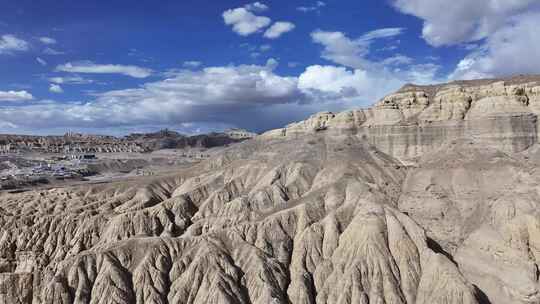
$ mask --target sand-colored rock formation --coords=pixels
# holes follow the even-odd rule
[[[220,156],[174,176],[128,183],[121,182],[97,186],[82,186],[2,196],[0,246],[2,254],[7,257],[22,252],[32,252],[31,264],[14,260],[21,273],[34,273],[32,293],[34,303],[454,303],[477,303],[475,289],[448,258],[430,248],[423,229],[397,208],[401,186],[408,172],[398,162],[352,136],[329,137],[314,133],[295,140],[255,140],[232,147]],[[13,272],[10,284],[18,284],[17,275]]]
[[[432,86],[421,86],[407,85],[396,93],[385,97],[370,108],[366,109],[348,111],[336,114],[328,112],[315,114],[305,121],[292,124],[282,129],[273,130],[262,135],[267,138],[294,136],[323,130],[336,133],[356,134],[363,137],[382,151],[400,159],[410,159],[439,148],[448,141],[463,138],[473,139],[480,144],[487,145],[510,152],[523,151],[538,142],[538,121],[537,116],[540,112],[540,77],[516,77],[504,80],[486,80],[454,83]]]
[[[522,79],[512,79],[503,83],[495,81],[464,82],[428,87],[409,86],[377,103],[373,108],[335,114],[327,112],[229,147],[211,158],[169,176],[145,177],[109,183],[0,194],[0,303],[42,304],[199,303],[340,303],[465,304],[540,303],[540,191],[540,145],[536,144],[538,86]]]
[[[540,176],[536,169],[539,165],[537,147],[519,154],[510,155],[494,149],[464,142],[458,142],[422,157],[421,166],[410,173],[405,181],[398,208],[408,214],[427,230],[427,234],[437,242],[445,252],[452,255],[467,279],[487,294],[492,304],[513,303],[540,303],[540,283],[538,275],[538,259],[540,251],[540,197],[535,190],[540,183]]]

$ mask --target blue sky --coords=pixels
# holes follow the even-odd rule
[[[15,1],[3,4],[0,22],[0,133],[62,134],[68,130],[119,135],[133,132],[150,131],[167,127],[187,133],[204,132],[232,127],[241,127],[260,132],[302,119],[318,111],[335,111],[368,106],[408,82],[423,83],[502,76],[523,73],[540,73],[540,17],[539,0],[469,0],[305,1],[140,1]]]

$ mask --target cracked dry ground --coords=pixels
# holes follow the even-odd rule
[[[458,143],[424,156],[417,167],[408,168],[354,136],[325,136],[324,132],[295,139],[253,140],[233,146],[217,157],[170,176],[2,195],[0,201],[0,303],[86,304],[155,303],[370,303],[539,303],[538,265],[540,257],[540,237],[538,179],[533,158],[513,155]]]

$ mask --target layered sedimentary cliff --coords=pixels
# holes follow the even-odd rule
[[[268,132],[264,136],[268,137],[285,136],[298,136],[302,134],[324,130],[336,133],[355,134],[363,137],[382,151],[401,159],[413,158],[438,148],[448,141],[465,138],[483,145],[491,146],[507,151],[515,152],[527,149],[538,141],[538,121],[537,116],[540,112],[540,77],[523,76],[502,80],[465,81],[433,86],[423,86],[407,85],[399,91],[384,98],[368,109],[354,110],[335,114],[327,112],[317,114],[305,121],[293,124],[281,129]]]
[[[505,81],[464,82],[430,87],[409,86],[379,102],[373,108],[336,114],[323,112],[309,119],[232,146],[212,158],[169,176],[154,177],[11,194],[0,194],[0,303],[75,303],[79,304],[136,303],[409,303],[481,303],[540,303],[539,267],[540,263],[540,161],[535,104],[539,102],[537,84],[522,78]]]

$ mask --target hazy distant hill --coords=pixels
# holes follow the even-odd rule
[[[194,147],[201,148],[209,148],[231,144],[250,138],[256,135],[256,134],[241,130],[242,133],[235,132],[233,135],[227,131],[220,133],[213,133],[190,136],[183,135],[174,131],[166,130],[153,133],[139,134],[132,134],[124,137],[120,137],[97,135],[90,135],[75,133],[68,133],[63,136],[43,136],[21,135],[10,135],[8,134],[0,135],[0,152],[33,151],[37,152],[60,153],[76,153],[99,152],[103,153],[112,152],[149,152],[161,149],[184,148]],[[237,136],[236,134],[242,134],[245,136]]]

